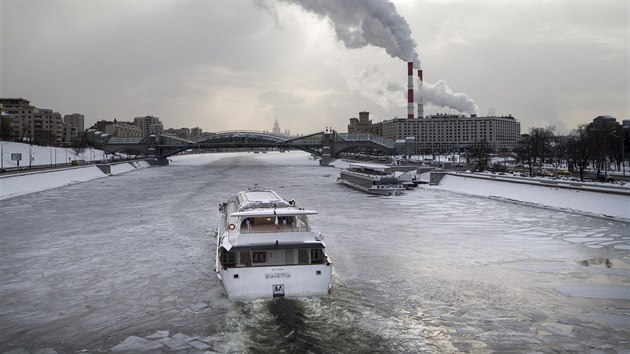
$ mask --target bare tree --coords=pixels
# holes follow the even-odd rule
[[[77,156],[85,151],[88,146],[88,142],[86,134],[83,132],[73,139],[71,143],[71,147],[75,154],[75,156]]]
[[[530,131],[530,140],[529,138],[531,152],[534,163],[538,163],[539,167],[539,172],[543,171],[542,170],[542,166],[550,155],[551,145],[555,135],[555,127],[551,126],[546,128],[532,128]]]
[[[531,136],[528,134],[524,134],[519,142],[519,144],[515,151],[517,155],[517,159],[521,162],[527,164],[529,169],[529,175],[532,176],[532,167],[533,163],[532,158],[533,160],[532,147],[530,140]]]
[[[16,135],[14,130],[12,124],[9,124],[11,120],[8,118],[0,117],[0,140],[2,140],[11,141],[15,139],[15,135]]]
[[[611,156],[613,150],[612,143],[618,139],[612,138],[616,131],[616,127],[613,122],[601,120],[602,121],[595,121],[588,126],[588,143],[592,153],[592,162],[597,172],[597,178],[602,178],[602,170],[607,174],[608,166],[608,162]]]
[[[584,169],[588,166],[593,154],[591,147],[589,136],[589,130],[588,125],[580,125],[569,137],[567,144],[567,150],[568,156],[579,170],[580,180],[584,181]]]
[[[609,160],[615,167],[615,171],[620,171],[623,163],[624,157],[624,134],[622,126],[615,126],[612,130],[607,136],[608,140],[607,142],[609,145]]]
[[[47,146],[51,146],[56,145],[56,140],[55,135],[51,132],[47,130],[40,130],[35,132],[34,141],[35,145]]]
[[[489,143],[485,140],[481,140],[474,143],[472,148],[470,149],[469,154],[470,158],[475,162],[476,170],[481,171],[486,170],[490,160],[490,154],[492,150]]]

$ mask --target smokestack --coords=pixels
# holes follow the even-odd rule
[[[408,119],[413,119],[414,117],[414,104],[413,83],[413,62],[408,62],[408,115]]]
[[[418,73],[419,83],[419,89],[418,96],[419,94],[418,109],[417,115],[419,119],[424,117],[423,110],[423,71],[424,70],[420,69],[416,72]]]

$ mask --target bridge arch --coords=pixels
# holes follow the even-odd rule
[[[381,137],[368,134],[354,134],[340,133],[328,128],[323,131],[299,137],[288,137],[271,133],[245,130],[227,131],[207,134],[193,141],[183,139],[168,135],[152,135],[142,138],[118,138],[114,137],[102,143],[104,149],[111,152],[115,151],[132,150],[145,153],[149,156],[154,156],[163,161],[168,157],[188,149],[257,148],[298,149],[322,157],[321,164],[326,164],[333,158],[338,157],[340,153],[353,148],[377,149],[386,152],[395,152],[395,145],[394,141]]]
[[[271,142],[276,143],[285,143],[288,139],[283,136],[275,134],[253,131],[245,131],[240,130],[236,131],[227,131],[214,133],[211,135],[206,135],[193,141],[193,143],[202,145],[206,143],[210,143],[230,141],[240,141],[238,140],[253,142],[263,142],[267,143]]]

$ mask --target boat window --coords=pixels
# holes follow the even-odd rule
[[[296,226],[297,230],[295,231],[308,231],[309,229],[309,225],[307,217],[303,215],[299,215],[301,216],[297,216],[297,222]]]
[[[297,216],[266,216],[264,217],[249,217],[242,220],[240,224],[240,233],[254,233],[277,232],[285,232],[308,231],[308,219],[303,216],[295,217]]]
[[[245,218],[241,223],[240,228],[240,232],[243,233],[251,232],[251,222],[250,218]]]
[[[308,251],[307,249],[298,249],[298,264],[309,264]]]
[[[236,255],[237,257],[236,252],[230,252],[223,250],[222,249],[221,257],[221,261],[224,266],[235,266],[237,262]]]
[[[262,251],[263,252],[252,252],[252,262],[255,263],[265,263],[266,261],[266,252]]]
[[[251,265],[251,261],[250,252],[246,251],[243,251],[239,252],[240,261],[239,263],[246,266],[250,266]]]
[[[315,264],[322,263],[323,261],[323,253],[321,249],[310,249],[311,263],[311,264]]]

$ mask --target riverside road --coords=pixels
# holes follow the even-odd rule
[[[235,153],[176,157],[170,166],[150,168],[0,201],[0,353],[73,352],[230,353],[253,352],[365,353],[472,352],[629,353],[630,347],[630,223],[457,194],[425,186],[397,197],[372,197],[336,183],[338,169],[320,167],[304,153],[262,154]],[[332,293],[325,298],[230,302],[220,293],[213,268],[215,231],[219,220],[218,204],[255,183],[271,188],[302,207],[320,211],[311,219],[313,228],[323,232],[334,269]]]

